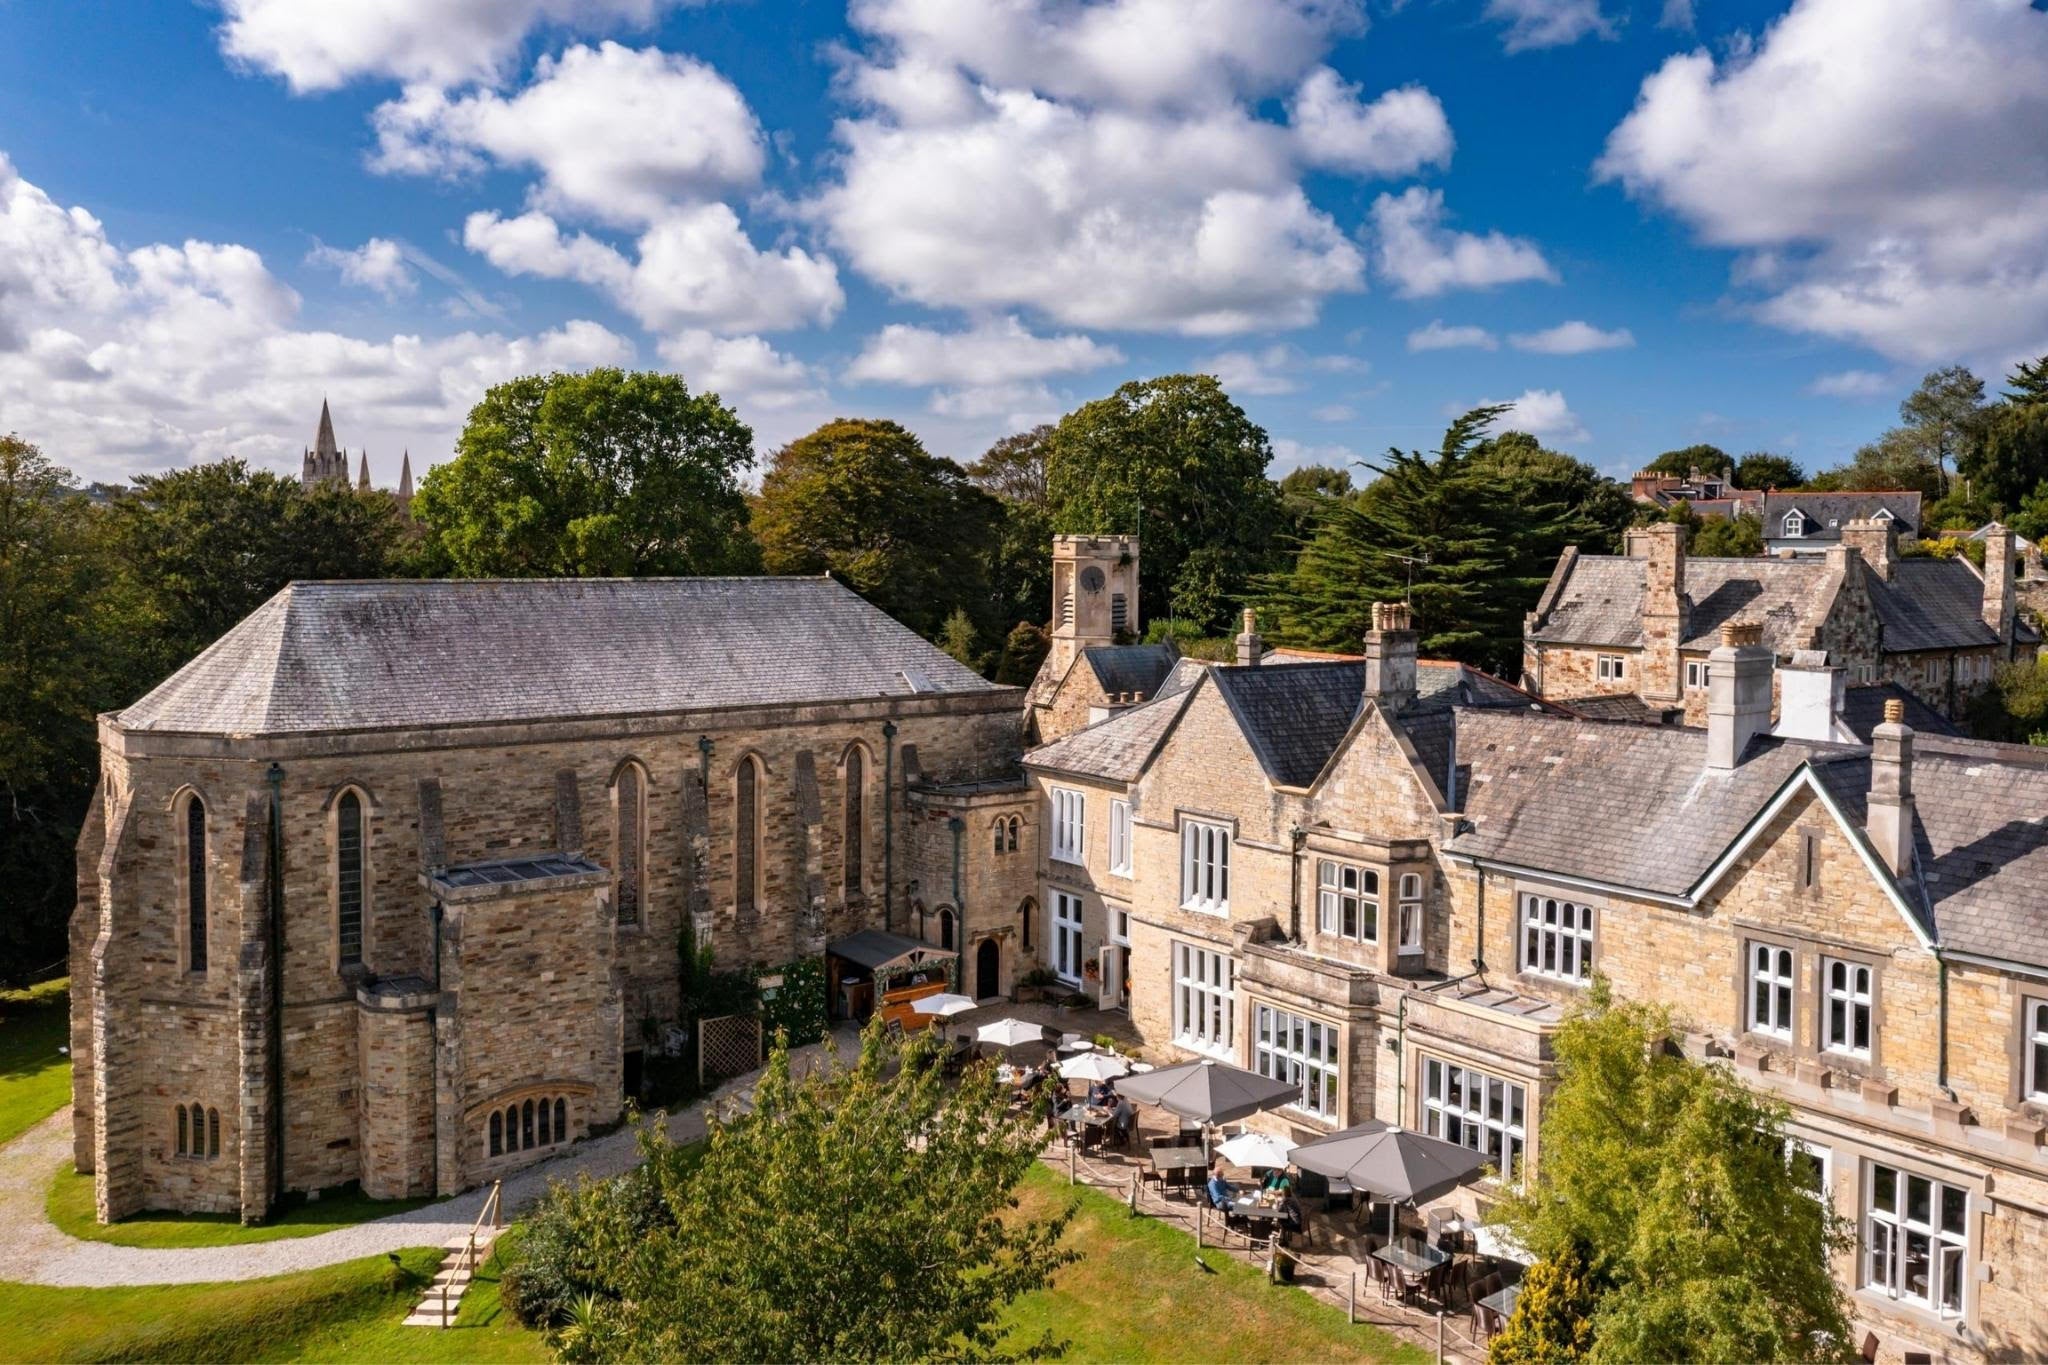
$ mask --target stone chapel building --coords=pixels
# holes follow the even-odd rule
[[[152,1208],[264,1216],[279,1195],[356,1181],[375,1198],[451,1193],[537,1160],[619,1116],[646,1042],[677,1014],[679,934],[686,920],[723,969],[814,959],[841,937],[916,948],[912,935],[963,953],[963,985],[987,995],[1010,989],[1035,879],[1030,796],[1017,771],[1021,691],[986,682],[828,578],[293,583],[143,699],[100,720],[102,776],[79,846],[79,902],[72,924],[75,1163],[93,1176],[102,1220]]]

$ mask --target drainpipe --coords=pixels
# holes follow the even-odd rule
[[[1486,874],[1483,866],[1475,861],[1474,869],[1477,888],[1475,956],[1472,960],[1473,967],[1482,973],[1485,969],[1484,953],[1485,943],[1485,896]]]
[[[964,900],[961,881],[963,837],[966,825],[963,819],[956,815],[948,819],[948,828],[952,836],[952,896],[955,912],[955,944],[956,956],[954,962],[955,989],[960,990],[964,984],[964,957],[967,941],[966,906]]]
[[[881,729],[885,742],[884,843],[885,886],[884,891],[884,931],[893,931],[893,820],[894,786],[893,773],[894,739],[899,731],[892,721],[885,720]]]
[[[1306,832],[1300,825],[1294,825],[1290,831],[1292,852],[1291,861],[1290,920],[1289,936],[1292,942],[1299,944],[1302,940],[1300,893],[1302,864],[1301,853],[1305,842]]]
[[[269,1086],[271,1109],[271,1207],[265,1210],[266,1219],[285,1190],[283,1039],[284,983],[284,927],[281,788],[285,771],[274,761],[265,774],[270,789],[268,869],[268,908],[270,943],[270,972],[273,1001],[268,1020]]]
[[[1397,1004],[1396,1018],[1397,1032],[1393,1046],[1397,1059],[1397,1087],[1396,1112],[1391,1126],[1397,1129],[1402,1128],[1405,1115],[1405,1078],[1406,1070],[1405,1047],[1405,1028],[1408,1000],[1408,996],[1404,988]]]
[[[1953,1103],[1957,1098],[1949,1082],[1949,966],[1940,947],[1937,945],[1932,949],[1937,963],[1938,1008],[1937,1088]]]

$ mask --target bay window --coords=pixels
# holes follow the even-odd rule
[[[1416,955],[1424,953],[1422,879],[1418,873],[1404,873],[1399,878],[1398,925],[1398,953],[1404,955]]]
[[[1375,870],[1325,859],[1318,862],[1318,930],[1320,934],[1371,943],[1377,941],[1379,910],[1379,876]]]
[[[1325,1119],[1338,1117],[1339,1040],[1337,1026],[1261,1004],[1254,1009],[1254,1068],[1260,1075],[1298,1084],[1302,1092],[1293,1107]]]
[[[1526,1088],[1463,1066],[1426,1056],[1423,1065],[1422,1121],[1424,1133],[1484,1153],[1504,1181],[1517,1181],[1526,1141]]]

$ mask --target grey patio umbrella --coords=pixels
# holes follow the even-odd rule
[[[1464,1146],[1373,1120],[1293,1148],[1288,1159],[1302,1170],[1348,1181],[1351,1185],[1389,1198],[1389,1237],[1394,1233],[1393,1202],[1411,1202],[1446,1190],[1477,1175],[1489,1162],[1485,1155]]]
[[[1205,1059],[1132,1076],[1119,1083],[1120,1093],[1133,1100],[1158,1105],[1191,1120],[1207,1124],[1224,1123],[1295,1100],[1301,1095],[1300,1083],[1272,1079],[1233,1065]]]

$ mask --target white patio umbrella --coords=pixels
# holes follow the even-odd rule
[[[1095,1081],[1116,1079],[1130,1074],[1130,1065],[1124,1058],[1101,1052],[1088,1052],[1060,1060],[1057,1069],[1062,1079]]]
[[[976,1008],[975,1000],[961,994],[941,993],[918,998],[910,1004],[915,1013],[948,1017]]]
[[[1283,1168],[1289,1164],[1288,1154],[1294,1145],[1290,1141],[1259,1132],[1244,1132],[1229,1138],[1217,1146],[1217,1153],[1232,1164],[1243,1168]]]
[[[1475,1248],[1480,1255],[1493,1259],[1506,1260],[1526,1265],[1533,1264],[1537,1258],[1504,1227],[1496,1224],[1483,1224],[1473,1228]]]
[[[979,1026],[976,1041],[1006,1048],[1046,1042],[1048,1029],[1044,1025],[1013,1018],[1005,1018]]]

